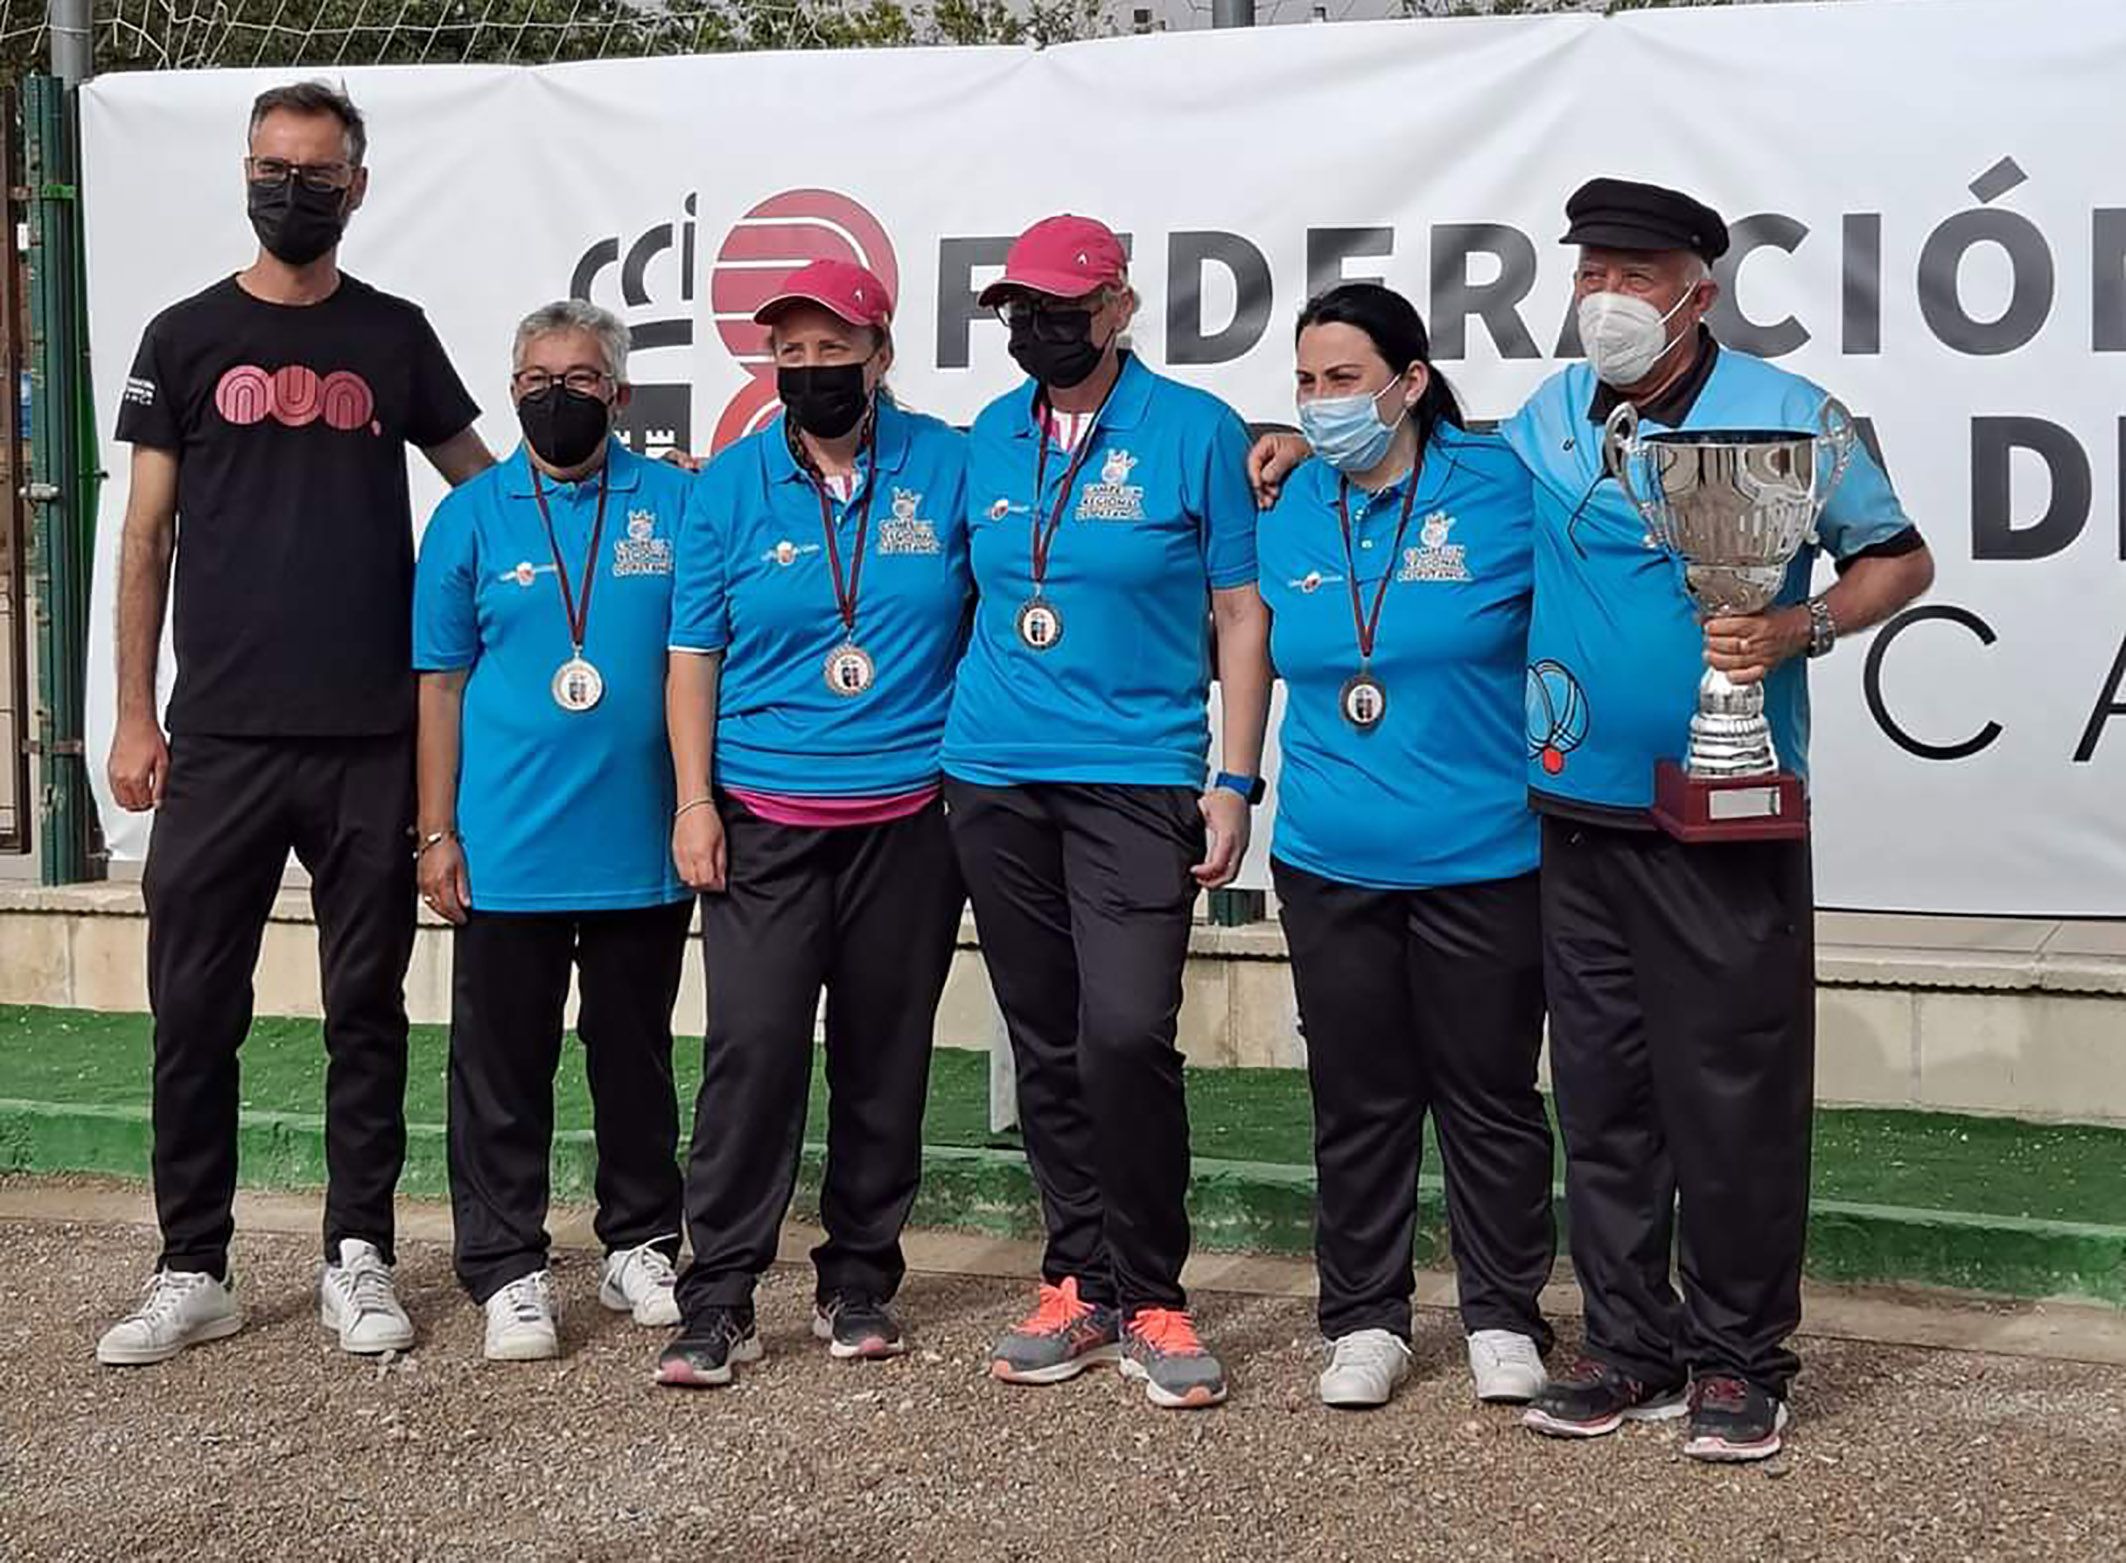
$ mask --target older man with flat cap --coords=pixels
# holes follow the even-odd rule
[[[1761,682],[1780,763],[1799,774],[1807,764],[1808,702],[1804,661],[1893,614],[1930,584],[1933,562],[1874,458],[1860,449],[1768,611],[1699,623],[1666,554],[1646,546],[1644,521],[1602,466],[1602,425],[1620,401],[1633,403],[1644,431],[1817,428],[1825,392],[1797,375],[1718,343],[1704,321],[1719,292],[1710,269],[1729,243],[1720,215],[1687,194],[1607,177],[1587,183],[1567,202],[1584,361],[1553,375],[1501,431],[1536,476],[1536,586],[1529,647],[1530,802],[1543,818],[1542,874],[1553,1076],[1564,1147],[1572,1259],[1586,1299],[1586,1353],[1530,1406],[1527,1425],[1550,1435],[1597,1437],[1628,1421],[1690,1416],[1686,1454],[1709,1460],[1765,1459],[1782,1446],[1807,1216],[1814,1048],[1811,864],[1806,839],[1682,842],[1656,826],[1651,813],[1656,760],[1678,758],[1696,706],[1701,659],[1739,683]],[[1836,567],[1832,585],[1812,594],[1818,551]],[[1681,1299],[1671,1284],[1670,1251],[1680,1225]]]

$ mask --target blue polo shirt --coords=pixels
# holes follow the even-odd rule
[[[798,796],[862,797],[901,794],[935,782],[955,663],[965,640],[969,585],[964,507],[965,437],[938,420],[879,401],[875,456],[862,462],[848,503],[829,498],[846,583],[860,515],[869,495],[869,539],[860,577],[854,643],[874,659],[875,682],[861,695],[841,696],[826,684],[825,661],[845,641],[815,481],[796,463],[780,420],[724,450],[704,471],[682,527],[670,646],[676,652],[723,652],[714,769],[719,784]]]
[[[572,652],[567,619],[524,448],[446,495],[427,526],[416,567],[413,665],[423,671],[470,669],[463,698],[457,820],[475,910],[514,912],[640,908],[687,898],[668,849],[675,794],[664,719],[664,655],[672,590],[675,536],[694,478],[675,466],[643,459],[612,439],[606,458],[607,501],[583,653],[604,677],[603,698],[587,712],[564,711],[552,697],[550,681]],[[597,474],[576,484],[542,480],[572,590],[579,594],[601,486]]]
[[[1346,493],[1361,611],[1369,613],[1384,576],[1388,578],[1370,670],[1388,694],[1386,712],[1375,727],[1361,732],[1341,716],[1339,693],[1361,664],[1338,508],[1339,476],[1328,463],[1311,458],[1293,473],[1258,530],[1263,594],[1272,611],[1272,658],[1286,686],[1273,853],[1293,866],[1342,883],[1385,889],[1423,888],[1509,878],[1536,868],[1538,827],[1527,806],[1520,708],[1533,577],[1531,479],[1504,441],[1441,424],[1433,431],[1419,472],[1400,553],[1393,546],[1410,477],[1372,496],[1353,486]]]
[[[1208,592],[1254,583],[1256,510],[1245,472],[1249,436],[1239,416],[1207,392],[1158,376],[1130,353],[1095,425],[1051,549],[1043,594],[1062,617],[1063,635],[1046,651],[1031,650],[1018,637],[1017,616],[1032,594],[1032,524],[1053,514],[1072,458],[1051,445],[1042,494],[1034,494],[1040,440],[1031,381],[991,403],[976,419],[969,444],[968,526],[978,600],[971,640],[959,674],[944,744],[944,769],[955,777],[993,787],[1038,781],[1202,786],[1208,745]]]
[[[1535,591],[1524,708],[1531,799],[1539,810],[1641,825],[1651,804],[1655,761],[1684,758],[1704,665],[1703,630],[1683,586],[1682,562],[1645,543],[1646,525],[1601,466],[1601,424],[1589,417],[1599,384],[1585,364],[1574,364],[1547,381],[1500,431],[1535,475]],[[1719,348],[1704,381],[1676,424],[1642,413],[1641,431],[1732,428],[1816,430],[1825,392],[1806,379],[1747,354]],[[1776,601],[1787,605],[1806,600],[1819,553],[1842,564],[1865,552],[1917,546],[1916,534],[1880,466],[1857,445],[1848,470],[1817,523],[1818,541],[1798,553]],[[1809,718],[1806,667],[1799,657],[1776,667],[1766,681],[1765,706],[1779,762],[1797,774],[1806,774]]]

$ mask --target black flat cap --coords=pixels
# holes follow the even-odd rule
[[[1603,177],[1585,182],[1565,203],[1569,226],[1560,243],[1646,251],[1692,250],[1711,263],[1724,254],[1729,246],[1728,228],[1717,212],[1689,195],[1653,184]]]

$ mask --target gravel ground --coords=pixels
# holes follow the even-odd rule
[[[560,1256],[566,1359],[508,1368],[479,1361],[479,1315],[456,1291],[441,1247],[408,1244],[400,1278],[423,1343],[389,1366],[340,1356],[316,1325],[310,1243],[248,1234],[237,1245],[251,1322],[243,1335],[151,1369],[102,1370],[92,1342],[137,1286],[151,1239],[141,1228],[0,1222],[0,1557],[472,1558],[497,1551],[540,1558],[1062,1559],[1567,1558],[2116,1559],[2126,1532],[2126,1370],[1822,1341],[1810,1342],[1787,1456],[1756,1470],[1713,1470],[1682,1459],[1675,1423],[1581,1446],[1540,1441],[1469,1398],[1453,1319],[1436,1311],[1420,1317],[1417,1373],[1390,1410],[1351,1416],[1318,1407],[1310,1308],[1297,1300],[1206,1295],[1198,1316],[1234,1374],[1234,1401],[1211,1414],[1160,1413],[1107,1370],[1050,1390],[1011,1390],[983,1376],[985,1345],[1025,1299],[1019,1288],[985,1280],[918,1276],[902,1295],[915,1353],[889,1365],[831,1364],[807,1333],[808,1276],[778,1270],[760,1298],[769,1357],[731,1390],[681,1395],[648,1382],[657,1337],[597,1307],[592,1257]]]

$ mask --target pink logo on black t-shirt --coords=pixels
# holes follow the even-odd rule
[[[242,365],[227,370],[216,386],[214,402],[225,421],[240,426],[255,425],[270,418],[286,427],[303,427],[322,418],[327,427],[350,432],[367,427],[372,434],[382,434],[381,425],[374,421],[375,399],[365,379],[352,371],[336,370],[321,377],[307,366],[291,365],[269,372],[256,366]]]

